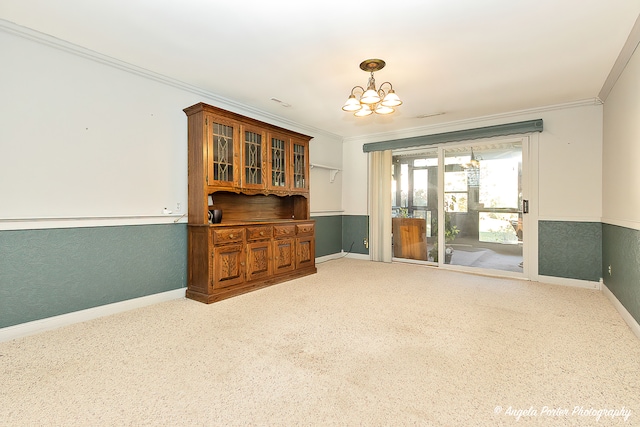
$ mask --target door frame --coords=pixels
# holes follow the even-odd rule
[[[439,156],[438,207],[438,224],[444,223],[445,218],[444,201],[444,150],[453,147],[473,147],[499,143],[520,142],[522,152],[522,199],[529,201],[529,213],[523,214],[523,241],[522,251],[523,269],[522,273],[503,270],[447,264],[444,263],[444,244],[439,245],[439,261],[438,266],[444,269],[496,276],[501,276],[528,279],[533,277],[532,272],[537,270],[537,257],[533,256],[532,245],[533,240],[537,240],[537,216],[533,218],[533,212],[538,210],[532,208],[537,205],[537,197],[533,196],[538,193],[532,189],[532,169],[531,146],[536,144],[531,144],[531,136],[497,137],[487,139],[463,141],[453,144],[444,144],[440,146]],[[439,242],[444,242],[444,227],[439,227]],[[534,257],[536,261],[536,266],[531,265]]]
[[[522,200],[528,200],[529,209],[527,213],[522,215],[523,219],[523,273],[483,268],[445,264],[445,250],[444,227],[438,227],[439,256],[437,264],[432,262],[397,258],[393,258],[393,261],[431,265],[448,270],[467,272],[477,274],[518,278],[526,280],[535,280],[538,275],[538,164],[539,153],[538,149],[539,133],[531,133],[533,134],[486,138],[456,142],[430,145],[403,150],[393,150],[393,154],[416,152],[438,149],[438,224],[444,224],[445,217],[444,204],[444,150],[453,147],[480,146],[490,144],[514,142],[520,142],[522,149]]]

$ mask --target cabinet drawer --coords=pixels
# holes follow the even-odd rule
[[[274,236],[275,238],[288,237],[295,236],[295,225],[291,224],[289,225],[277,225],[273,227]]]
[[[223,229],[213,229],[213,244],[216,245],[235,242],[242,242],[244,238],[244,228],[227,228]]]
[[[298,224],[296,225],[297,235],[310,235],[314,233],[314,224],[312,223],[306,223],[302,224]]]
[[[267,239],[272,237],[272,226],[256,226],[252,227],[246,227],[247,235],[247,240],[254,240]]]

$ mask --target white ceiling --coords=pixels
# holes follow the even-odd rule
[[[325,0],[318,2],[275,0],[115,0],[103,1],[71,0],[0,0],[1,18],[192,85],[234,101],[298,123],[344,137],[391,132],[464,119],[596,98],[640,13],[640,0],[399,0],[393,1]],[[389,80],[404,103],[393,115],[356,118],[340,109],[354,85],[366,85],[368,74],[359,69],[359,62],[371,57],[386,60],[386,68],[375,75],[378,84]],[[272,101],[272,97],[291,105],[287,107]],[[417,116],[445,113],[424,119]]]

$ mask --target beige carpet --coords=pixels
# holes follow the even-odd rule
[[[123,425],[210,426],[258,425],[289,426],[361,425],[370,426],[640,425],[640,343],[604,296],[596,291],[455,273],[416,265],[386,264],[342,258],[319,265],[317,274],[210,305],[180,299],[0,344],[0,426],[112,426]]]

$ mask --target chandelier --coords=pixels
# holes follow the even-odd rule
[[[360,67],[363,71],[370,72],[367,88],[366,90],[361,86],[356,86],[352,89],[349,97],[341,109],[348,112],[354,112],[354,116],[361,117],[370,115],[374,112],[378,114],[389,114],[395,112],[394,108],[402,104],[402,102],[396,94],[390,82],[383,82],[377,90],[375,86],[374,72],[381,70],[386,65],[384,60],[379,59],[369,59],[361,62]],[[386,85],[388,85],[387,91],[382,88]],[[356,98],[357,92],[361,98]]]

